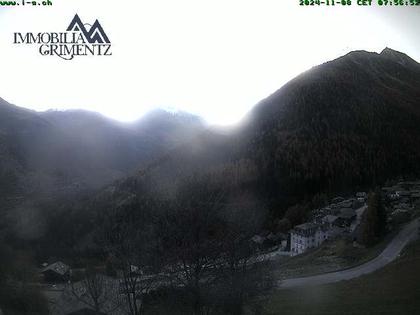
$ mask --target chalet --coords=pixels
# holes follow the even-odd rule
[[[48,282],[61,282],[66,281],[69,279],[71,270],[69,266],[60,261],[54,263],[49,265],[41,270],[41,274],[43,275],[45,281]]]
[[[367,198],[367,193],[365,192],[357,192],[356,195],[357,198]]]
[[[367,193],[365,192],[357,192],[356,194],[356,198],[358,202],[362,203],[366,202],[367,198]]]
[[[309,249],[314,248],[319,246],[327,239],[328,235],[327,231],[325,227],[321,225],[312,223],[306,223],[296,226],[291,232],[291,249],[292,255],[295,255],[303,253]]]

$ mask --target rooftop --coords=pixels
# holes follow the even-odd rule
[[[333,223],[336,219],[337,221],[338,217],[334,215],[326,215],[323,219],[324,222]]]
[[[319,225],[314,223],[313,223],[310,222],[299,225],[295,226],[295,227],[292,231],[292,233],[308,236],[306,235],[312,235],[316,233],[316,232],[320,227]]]
[[[47,271],[52,271],[56,273],[61,275],[65,275],[70,269],[70,267],[62,262],[60,261],[57,262],[52,264],[51,264],[43,269],[42,270],[41,272],[43,273]]]
[[[295,226],[295,229],[306,230],[315,229],[319,227],[317,224],[313,223],[309,223],[311,222],[307,223],[306,223]]]

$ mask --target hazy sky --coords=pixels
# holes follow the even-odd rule
[[[211,123],[227,124],[236,122],[256,103],[276,90],[293,77],[313,66],[335,58],[352,50],[359,49],[379,52],[387,46],[404,52],[420,61],[420,7],[333,7],[300,7],[297,0],[134,0],[119,1],[99,0],[53,0],[53,7],[30,7],[0,8],[0,97],[18,105],[38,110],[80,108],[98,111],[108,116],[124,121],[135,120],[153,107],[176,108],[201,115]],[[13,32],[65,31],[76,12],[86,24],[98,18],[112,42],[113,57],[77,57],[72,61],[65,61],[55,56],[45,57],[39,55],[36,46],[12,46]]]

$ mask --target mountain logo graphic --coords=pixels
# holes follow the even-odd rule
[[[60,31],[56,32],[52,31],[40,32],[15,32],[13,38],[13,44],[18,45],[37,45],[39,54],[43,56],[57,56],[65,60],[72,60],[76,57],[89,56],[112,56],[112,46],[110,41],[101,24],[97,20],[91,25],[83,22],[77,14],[76,14],[68,27],[66,31]]]
[[[70,32],[81,32],[89,44],[110,44],[110,41],[104,30],[98,20],[95,21],[93,25],[88,24],[84,24],[78,15],[76,14],[66,31]]]

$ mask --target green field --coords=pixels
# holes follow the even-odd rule
[[[364,277],[340,283],[299,289],[276,291],[265,301],[263,315],[286,314],[385,314],[398,314],[411,315],[420,314],[420,242],[416,242],[407,248],[400,258],[383,269]]]
[[[315,275],[353,267],[364,263],[378,256],[392,239],[398,231],[394,231],[387,236],[384,240],[372,247],[368,248],[354,247],[352,242],[343,240],[338,240],[330,242],[325,242],[323,245],[308,252],[294,257],[286,258],[274,267],[274,274],[277,279],[281,279]]]

